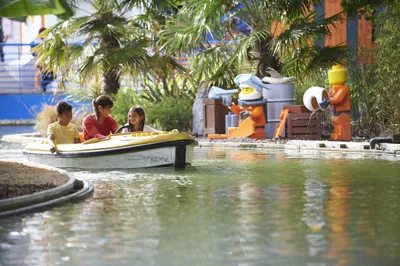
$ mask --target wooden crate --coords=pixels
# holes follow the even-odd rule
[[[312,115],[310,120],[311,112],[303,112],[291,113],[289,112],[287,120],[287,139],[317,140],[321,138],[321,134],[322,128],[321,126],[318,112]]]
[[[225,134],[225,116],[228,112],[228,108],[222,104],[222,99],[214,99],[204,98],[203,101],[203,135],[214,134]]]
[[[289,106],[283,106],[283,109],[285,109],[289,110],[289,113],[306,113],[311,112],[303,105],[291,105]]]

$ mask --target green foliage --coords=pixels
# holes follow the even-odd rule
[[[295,90],[296,100],[296,104],[300,105],[304,105],[303,102],[303,96],[306,91],[307,90],[311,87],[317,86],[319,87],[328,88],[329,84],[328,79],[328,71],[321,69],[320,69],[319,73],[312,77],[306,77],[302,79],[298,80]]]
[[[177,75],[172,78],[166,78],[165,76],[161,76],[158,81],[153,82],[151,81],[146,81],[144,84],[144,88],[141,94],[141,98],[145,99],[150,102],[156,103],[162,101],[163,97],[180,99],[178,98],[187,97],[194,98],[195,96],[196,87],[190,81],[187,77]]]
[[[375,70],[376,70],[376,63],[368,64],[361,59],[353,56],[350,57],[347,69],[348,77],[347,85],[349,86],[351,101],[351,115],[353,123],[353,132],[360,136],[371,137],[378,134],[378,129],[375,123],[376,121],[376,117],[373,112],[376,98],[376,93],[375,85],[377,81]],[[373,52],[365,49],[361,49],[362,54],[366,55]]]
[[[377,10],[381,6],[385,4],[385,2],[391,1],[393,0],[342,0],[341,5],[343,9],[348,15],[353,16],[357,14],[360,16],[364,16],[368,19],[372,19],[371,15],[373,10]]]
[[[167,130],[178,129],[185,132],[191,128],[192,114],[192,109],[193,101],[197,87],[193,80],[183,75],[165,72],[164,75],[159,76],[159,78],[153,81],[148,81],[144,83],[145,85],[144,90],[140,93],[141,105],[146,111],[146,123],[153,124],[157,129]],[[167,75],[171,75],[170,79]]]
[[[131,89],[125,88],[118,91],[114,98],[114,106],[112,115],[117,121],[120,126],[127,122],[127,117],[129,109],[133,106],[140,106],[144,108],[146,115],[146,124],[147,124],[161,130],[167,130],[178,129],[185,132],[191,128],[193,98],[188,94],[182,94],[174,96],[173,94],[164,94],[160,91],[156,101],[155,98],[147,98],[149,91],[142,91],[139,93]],[[156,82],[153,86],[160,86]]]
[[[399,44],[400,34],[400,1],[392,1],[388,8],[383,11],[378,15],[377,22],[377,44],[378,48],[375,60],[375,70],[377,81],[374,85],[376,96],[374,99],[374,104],[375,114],[377,117],[377,122],[381,129],[385,128],[393,133],[400,130],[400,77],[399,73],[400,65],[400,48]]]
[[[150,69],[151,58],[146,49],[151,48],[152,36],[151,32],[129,18],[125,15],[127,2],[120,0],[92,1],[93,13],[88,16],[76,17],[57,23],[46,34],[44,43],[34,48],[38,53],[37,60],[43,63],[48,60],[48,67],[60,76],[60,89],[66,90],[65,85],[72,72],[77,71],[81,82],[84,83],[91,78],[94,74],[101,73],[103,80],[102,94],[115,94],[121,86],[120,82],[123,75],[131,75],[140,76]],[[79,44],[73,44],[67,43],[71,40],[85,40]],[[157,68],[156,64],[152,68]],[[135,6],[134,2],[130,3]]]
[[[169,131],[173,129],[177,129],[181,131],[188,131],[191,127],[191,122],[193,117],[192,112],[193,100],[188,97],[178,98],[166,97],[162,97],[160,102],[150,105],[147,109],[147,120],[150,124],[154,124],[156,128]]]
[[[400,131],[400,78],[398,71],[400,68],[400,49],[398,42],[400,35],[400,1],[388,1],[388,8],[379,13],[374,20],[376,32],[377,46],[377,51],[370,51],[366,49],[361,50],[358,58],[360,65],[355,62],[358,59],[352,58],[349,60],[348,73],[348,83],[351,93],[353,127],[353,131],[359,132],[362,135],[370,137],[379,136],[390,136]],[[375,58],[372,63],[368,62],[368,58]],[[371,4],[377,4],[376,1],[371,1]]]
[[[286,67],[283,74],[294,75],[298,77],[317,72],[321,68],[326,68],[338,63],[342,63],[345,56],[344,48],[340,46],[321,49],[308,45],[317,37],[330,36],[330,27],[341,18],[339,14],[327,18],[323,18],[312,11],[311,6],[321,1],[295,0],[287,0],[241,1],[240,5],[236,2],[229,2],[222,0],[192,0],[185,2],[179,13],[169,19],[167,25],[159,34],[159,43],[166,52],[179,55],[184,55],[190,58],[192,68],[190,74],[197,77],[197,85],[207,81],[221,87],[229,88],[233,86],[233,79],[238,73],[240,68],[249,62],[257,66],[256,75],[260,77],[265,77],[267,68],[271,67],[279,71],[283,63]],[[242,22],[248,26],[250,30],[248,36],[237,32],[237,22]],[[284,27],[284,32],[270,32],[271,26],[276,22],[280,23]],[[211,35],[216,44],[211,44],[206,37]]]
[[[71,17],[74,13],[74,0],[51,0],[53,1],[43,0],[28,1],[18,0],[20,1],[12,0],[2,0],[0,3],[0,16],[10,18],[30,16],[45,15],[52,14],[56,15],[60,18],[64,18]]]
[[[94,75],[89,79],[80,87],[70,87],[68,91],[69,92],[69,96],[67,98],[68,100],[84,102],[87,101],[91,102],[94,99],[101,95],[102,95],[102,87],[103,83],[101,75],[98,73]]]
[[[377,50],[370,50],[363,48],[359,51],[357,55],[349,54],[347,61],[348,80],[346,84],[349,86],[351,99],[351,107],[352,129],[353,135],[361,136],[369,138],[379,136],[387,137],[400,131],[400,77],[398,73],[400,66],[400,47],[398,43],[400,36],[400,1],[343,1],[342,5],[350,5],[345,8],[351,13],[361,7],[366,6],[366,11],[373,11],[369,8],[384,4],[387,8],[380,11],[374,18],[374,22],[377,46]],[[326,71],[321,71],[320,75],[324,77],[320,83],[317,82],[318,78],[310,82],[305,79],[297,86],[296,93],[298,103],[300,103],[305,90],[311,85],[316,86],[328,87],[327,75]],[[325,126],[326,122],[323,118]]]
[[[145,107],[147,104],[146,100],[142,100],[137,94],[137,92],[129,88],[122,88],[124,89],[120,89],[116,95],[114,95],[114,105],[112,115],[115,118],[119,125],[123,125],[127,122],[128,118],[128,113],[129,109],[133,106],[141,106],[146,109]]]

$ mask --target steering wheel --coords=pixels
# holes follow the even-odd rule
[[[129,125],[125,125],[120,127],[116,130],[115,134],[119,133],[121,131],[126,128],[131,128],[131,126]]]

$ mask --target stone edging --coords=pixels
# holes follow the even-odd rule
[[[69,178],[67,182],[61,185],[51,189],[42,191],[36,193],[0,200],[0,218],[4,218],[13,215],[38,211],[50,208],[68,202],[75,202],[84,199],[93,193],[94,188],[91,182],[78,180],[72,177],[70,177],[66,171],[57,168],[31,163],[22,163],[25,165],[45,169],[45,170],[56,171],[63,175],[67,176]],[[8,160],[1,160],[7,162],[15,162]]]

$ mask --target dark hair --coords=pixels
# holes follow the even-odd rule
[[[64,101],[59,101],[56,106],[56,113],[60,115],[61,115],[68,111],[72,111],[72,106],[66,102]]]
[[[129,130],[130,132],[135,131],[134,127],[131,123],[129,117],[129,113],[134,112],[136,112],[139,116],[143,116],[143,120],[141,121],[140,130],[141,131],[143,131],[145,123],[145,113],[143,108],[139,106],[134,106],[129,109],[128,118],[128,122],[130,127]]]
[[[109,96],[105,95],[100,95],[102,96],[99,96],[95,99],[93,99],[92,104],[93,109],[95,113],[97,121],[100,118],[99,113],[99,106],[103,107],[101,108],[105,108],[109,107],[112,108],[113,106],[113,102],[111,98]]]
[[[39,29],[38,34],[40,34],[47,29],[44,27],[43,27]]]
[[[42,32],[46,30],[46,29],[47,28],[43,27],[39,29],[38,35],[40,36]],[[43,40],[43,37],[39,38]]]

